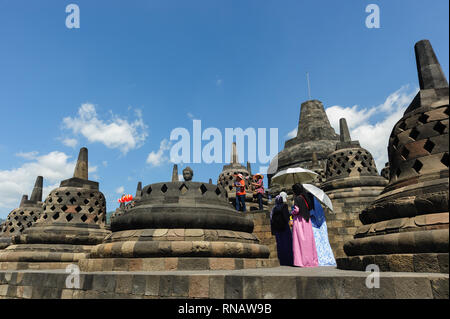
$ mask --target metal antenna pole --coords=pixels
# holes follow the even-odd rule
[[[310,101],[311,99],[311,94],[310,85],[309,74],[307,71],[306,75],[307,79],[308,91],[308,95]]]

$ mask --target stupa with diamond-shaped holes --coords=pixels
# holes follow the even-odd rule
[[[378,174],[375,162],[370,152],[360,146],[359,141],[352,141],[345,118],[340,118],[340,141],[336,146],[336,151],[332,153],[328,156],[325,176],[326,180],[320,187],[327,193],[333,204],[333,213],[326,215],[329,239],[332,248],[336,258],[342,257],[346,256],[343,249],[344,243],[352,239],[357,229],[361,224],[358,216],[362,209],[366,208],[381,192],[387,184],[387,180]]]
[[[22,233],[26,229],[32,226],[37,221],[41,214],[43,209],[42,197],[43,177],[39,175],[36,179],[35,184],[30,199],[28,199],[28,195],[23,195],[19,207],[11,211],[1,229],[0,236],[0,249],[5,248],[11,244],[11,238]]]
[[[349,257],[337,259],[338,268],[345,269],[365,270],[366,265],[377,264],[381,271],[448,272],[449,246],[449,85],[429,41],[423,40],[415,44],[415,50],[420,89],[400,120],[395,125],[390,136],[388,149],[390,181],[375,201],[362,211],[359,217],[363,224],[357,231],[353,239],[344,245],[344,250]]]
[[[106,213],[106,203],[104,195],[100,192],[98,182],[88,180],[88,148],[81,148],[73,177],[62,181],[59,187],[51,191],[43,204],[43,210],[38,220],[30,227],[12,238],[12,244],[0,253],[0,264],[7,262],[19,262],[18,267],[28,268],[30,263],[34,263],[33,268],[61,268],[70,263],[86,258],[93,246],[101,242],[110,232],[105,229]]]
[[[88,259],[79,262],[82,271],[126,270],[133,271],[154,270],[236,269],[278,266],[278,260],[269,259],[269,247],[260,244],[256,236],[252,234],[254,225],[253,221],[234,209],[228,202],[223,189],[214,184],[188,181],[175,181],[147,185],[142,189],[141,198],[135,201],[134,206],[113,219],[111,223],[112,234],[107,237],[103,243],[94,247]]]

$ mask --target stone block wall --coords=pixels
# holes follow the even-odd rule
[[[360,212],[370,203],[376,198],[375,193],[371,196],[363,196],[361,195],[353,197],[334,196],[333,192],[328,193],[333,204],[334,212],[330,213],[327,209],[326,215],[326,219],[328,230],[329,241],[336,258],[346,257],[343,247],[346,242],[353,239],[353,237],[358,227],[362,225],[361,221],[359,219]],[[350,189],[349,195],[356,195],[358,191],[353,189]]]
[[[254,221],[254,228],[253,233],[259,240],[261,245],[266,245],[268,248],[269,246],[270,254],[269,258],[277,258],[277,252],[276,241],[275,236],[271,234],[270,215],[270,211],[256,211],[247,211],[245,214],[246,217]]]
[[[193,273],[179,272],[169,273],[163,272],[129,273],[122,272],[94,273],[80,273],[79,288],[66,288],[67,274],[63,271],[0,272],[0,299],[110,299],[114,298],[127,299],[145,298],[152,299],[172,298],[193,299],[354,299],[376,299],[381,298],[394,299],[449,299],[448,275],[439,274],[391,275],[381,275],[379,289],[368,289],[366,285],[367,274],[363,272],[346,272],[332,269],[320,272],[313,269],[303,269],[302,274],[298,274],[298,269],[280,268],[276,271],[248,274],[232,271],[218,273],[213,271]]]

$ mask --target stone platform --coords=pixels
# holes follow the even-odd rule
[[[113,258],[91,259],[80,260],[78,264],[81,270],[89,272],[98,271],[153,271],[176,270],[229,270],[255,268],[268,267],[276,267],[280,265],[278,259],[256,258],[229,258],[207,257],[162,257],[160,258]]]
[[[385,272],[380,273],[380,288],[367,288],[365,283],[368,273],[360,271],[349,271],[339,270],[333,267],[305,268],[283,267],[238,270],[194,271],[163,271],[131,272],[120,271],[112,272],[80,272],[80,289],[65,289],[65,282],[68,275],[64,270],[50,270],[0,271],[0,298],[85,299],[110,298],[193,298],[228,299],[344,299],[449,299],[449,274]]]

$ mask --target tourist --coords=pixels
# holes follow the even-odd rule
[[[301,184],[296,184],[292,187],[294,194],[294,209],[292,210],[293,220],[293,262],[294,266],[303,267],[318,267],[318,259],[313,232],[309,210],[311,203],[305,190]]]
[[[263,179],[263,175],[259,174],[254,175],[255,182],[252,182],[252,186],[254,186],[258,203],[259,205],[259,210],[263,210],[263,200],[262,200],[264,192]]]
[[[275,235],[277,248],[277,253],[280,265],[285,266],[292,266],[293,264],[292,234],[289,224],[290,215],[287,203],[287,195],[284,191],[275,197],[275,205],[272,210],[270,214],[271,227],[272,235]]]
[[[317,198],[313,196],[308,193],[312,206],[310,212],[313,231],[317,253],[319,266],[336,266],[334,255],[329,242],[327,228],[324,211],[320,203]]]
[[[242,174],[237,174],[236,176],[236,180],[234,184],[234,187],[236,187],[236,210],[239,211],[242,209],[243,212],[246,212],[245,198],[246,194],[245,187],[245,182],[244,178]]]

